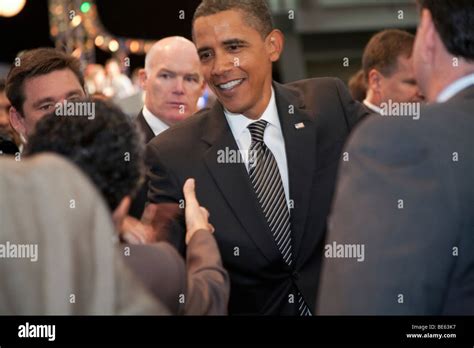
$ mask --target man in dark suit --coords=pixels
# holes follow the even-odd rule
[[[145,67],[138,72],[145,95],[144,107],[136,118],[135,123],[142,134],[146,143],[165,130],[192,115],[198,111],[198,100],[203,94],[205,85],[195,45],[185,38],[176,36],[162,39],[156,42],[147,54],[145,60]],[[147,197],[147,187],[143,187],[138,192],[131,206],[130,215],[138,218],[142,217]]]
[[[225,266],[231,277],[230,314],[294,315],[310,315],[314,306],[314,297],[317,287],[327,217],[333,192],[338,162],[344,142],[352,128],[367,111],[362,105],[353,101],[342,82],[333,78],[314,79],[283,85],[272,81],[272,63],[278,60],[283,47],[283,33],[273,28],[270,12],[264,0],[204,0],[196,11],[193,23],[193,34],[206,81],[219,99],[212,109],[200,113],[161,134],[148,144],[146,159],[149,168],[149,199],[151,203],[182,203],[181,186],[189,176],[196,179],[197,194],[210,213],[210,219],[216,230],[215,234]],[[173,237],[175,245],[182,250],[184,231],[179,231]]]
[[[414,61],[416,78],[430,105],[421,109],[419,118],[374,116],[362,124],[354,133],[346,148],[350,160],[342,164],[333,211],[331,215],[317,309],[317,314],[366,315],[456,315],[474,314],[474,171],[474,26],[474,3],[470,0],[448,1],[420,0],[421,18],[414,47]],[[356,250],[363,251],[356,259],[343,251]]]

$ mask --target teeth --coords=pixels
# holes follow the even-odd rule
[[[239,84],[244,80],[240,79],[238,80],[236,80],[228,82],[229,83],[219,85],[220,88],[226,90],[232,89],[233,88]]]

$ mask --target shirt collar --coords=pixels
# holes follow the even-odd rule
[[[455,81],[443,89],[441,93],[438,96],[436,100],[439,103],[445,102],[450,99],[464,89],[472,85],[474,85],[474,73],[465,76]]]
[[[234,136],[234,138],[238,139],[244,133],[248,131],[247,126],[252,123],[258,120],[253,120],[241,114],[236,114],[231,112],[224,108],[224,113],[228,123]],[[270,125],[281,129],[275,97],[274,90],[272,86],[271,98],[264,112],[259,119],[267,121]]]
[[[156,116],[145,106],[144,105],[142,113],[145,119],[148,125],[149,125],[155,136],[159,134],[169,128],[169,126]]]
[[[368,99],[365,99],[363,102],[363,104],[369,108],[371,110],[379,114],[382,114],[382,109],[379,107],[375,105],[368,101]]]

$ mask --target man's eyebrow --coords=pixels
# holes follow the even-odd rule
[[[226,46],[238,44],[247,44],[247,41],[241,39],[233,38],[234,39],[229,39],[222,42],[222,44]],[[198,54],[199,54],[206,51],[211,49],[210,47],[206,47],[206,46],[198,49]]]
[[[82,94],[83,92],[82,90],[76,89],[77,90],[73,90],[67,93],[66,98],[66,99],[71,96],[77,94]]]
[[[32,106],[35,108],[40,106],[42,104],[49,102],[54,102],[54,99],[51,97],[47,97],[43,98],[35,102],[34,102]]]
[[[200,75],[197,73],[192,73],[190,74],[185,74],[186,77],[189,77],[194,78],[199,80],[200,79]]]
[[[51,97],[45,97],[33,103],[33,106],[34,108],[38,107],[42,104],[50,102],[55,102],[55,99]],[[66,94],[66,99],[76,94],[82,94],[83,92],[82,90],[78,89],[70,91]]]
[[[236,39],[231,39],[223,41],[223,45],[230,45],[241,44],[245,44],[246,42],[245,40],[234,38]]]
[[[200,54],[203,52],[212,49],[209,47],[203,47],[201,48],[200,48],[197,50],[199,55]]]
[[[161,68],[158,72],[159,73],[167,73],[173,75],[174,75],[177,73],[173,71],[165,68]]]

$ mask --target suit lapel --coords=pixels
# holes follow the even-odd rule
[[[218,187],[244,229],[260,250],[269,261],[279,257],[280,254],[257,199],[257,197],[251,185],[247,171],[243,163],[218,163],[218,159],[219,151],[224,151],[229,150],[238,151],[238,147],[228,124],[225,118],[221,104],[216,102],[216,103],[209,113],[209,124],[202,139],[210,145],[210,147],[204,157],[205,162]]]
[[[151,128],[146,121],[143,115],[143,111],[142,109],[136,119],[139,128],[143,134],[145,138],[145,144],[149,142],[151,139],[155,137],[155,136]]]
[[[294,252],[295,257],[301,254],[299,252],[305,230],[305,225],[311,198],[311,188],[313,184],[314,170],[316,159],[316,125],[305,109],[304,101],[298,90],[292,89],[277,83],[274,83],[276,101],[284,138],[288,167],[290,199],[294,207],[291,211],[291,218]]]

